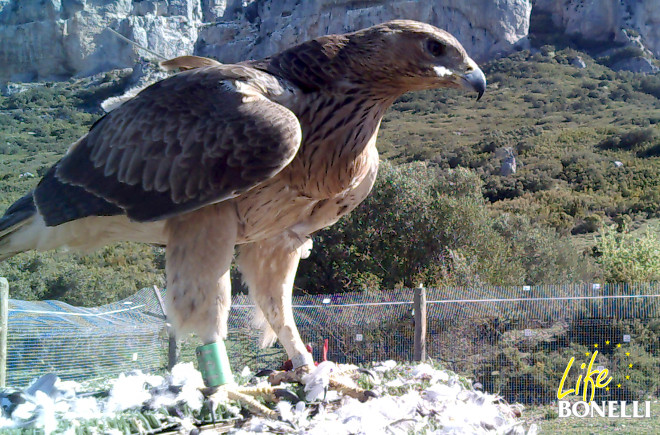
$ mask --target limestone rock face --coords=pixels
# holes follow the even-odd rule
[[[614,64],[610,67],[614,70],[619,71],[623,70],[646,74],[654,74],[659,72],[659,68],[653,64],[651,60],[647,58],[641,57],[632,57],[634,58],[625,59]]]
[[[228,5],[227,4],[227,0],[202,0],[201,4],[202,8],[202,18],[204,22],[214,22],[218,20],[223,18]]]
[[[168,57],[192,53],[202,16],[201,0],[8,0],[0,0],[0,80],[25,81],[70,77],[76,75],[86,75],[117,68],[133,67],[139,56],[135,48],[110,32],[111,28],[146,47]]]
[[[473,58],[481,60],[512,51],[515,45],[525,45],[532,5],[526,0],[376,0],[367,1],[345,0],[263,0],[259,1],[236,2],[225,10],[225,19],[231,11],[240,10],[238,19],[223,21],[201,28],[196,50],[199,55],[214,57],[223,62],[233,62],[247,58],[260,58],[279,51],[294,44],[323,34],[348,32],[393,19],[412,19],[426,22],[449,31],[462,43]]]
[[[577,68],[582,69],[586,68],[586,64],[583,59],[579,56],[576,56],[576,57],[570,60],[570,64],[576,67]]]
[[[393,19],[413,19],[433,24],[454,34],[476,61],[482,61],[527,46],[532,7],[549,12],[554,22],[568,34],[579,34],[588,39],[603,41],[606,50],[609,41],[639,48],[644,55],[621,62],[615,67],[650,73],[657,72],[657,67],[643,58],[660,57],[660,0],[439,0],[0,0],[0,82],[54,79],[88,75],[111,69],[133,67],[140,57],[155,58],[153,54],[137,49],[108,30],[113,29],[150,50],[168,58],[186,54],[209,56],[228,62],[264,57],[310,38],[329,33],[343,33]]]
[[[618,42],[649,50],[655,57],[660,57],[660,2],[656,0],[568,0],[564,1],[548,0],[536,0],[533,7],[550,12],[555,24],[564,29],[567,34],[579,34],[588,39]]]
[[[127,43],[107,29],[113,29],[130,39],[165,57],[194,53],[214,57],[226,62],[266,56],[310,38],[329,33],[342,33],[393,19],[405,18],[428,22],[453,33],[464,45],[473,58],[481,60],[512,51],[516,45],[525,45],[532,5],[526,0],[0,0],[0,81],[23,81],[63,78],[78,75],[87,75],[116,68],[132,67],[141,55],[149,58],[154,56]]]

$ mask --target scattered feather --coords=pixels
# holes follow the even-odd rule
[[[323,362],[305,377],[306,402],[300,401],[294,405],[282,400],[273,407],[281,418],[274,420],[255,415],[242,418],[241,426],[229,430],[234,434],[272,433],[291,434],[396,434],[423,433],[444,434],[525,434],[522,420],[515,418],[520,415],[520,405],[509,405],[498,396],[475,389],[468,380],[427,363],[413,364],[386,361],[372,364],[371,371],[384,380],[380,384],[362,372],[362,381],[376,386],[380,396],[361,403],[355,399],[327,391],[330,375],[348,368],[331,362]],[[107,383],[107,394],[87,394],[83,384],[61,380],[54,375],[44,375],[26,389],[0,392],[0,403],[3,413],[0,417],[0,430],[7,428],[36,428],[48,435],[52,433],[76,433],[85,427],[89,433],[125,434],[138,427],[145,432],[159,432],[165,429],[188,433],[195,430],[197,425],[212,421],[201,414],[213,406],[220,406],[214,413],[216,421],[230,421],[239,418],[241,409],[234,403],[206,404],[199,389],[204,386],[201,375],[190,362],[176,365],[169,376],[161,377],[136,371],[123,374]],[[246,368],[239,375],[240,382],[248,382],[251,371]],[[532,424],[526,435],[536,435],[539,427]]]

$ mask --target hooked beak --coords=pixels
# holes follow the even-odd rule
[[[486,89],[486,84],[487,84],[485,76],[481,70],[475,64],[472,70],[465,74],[461,76],[461,83],[462,87],[476,91],[478,94],[477,101],[479,101]]]
[[[466,90],[475,91],[478,93],[477,101],[481,98],[485,91],[487,82],[485,76],[482,71],[473,60],[468,58],[467,61],[466,73],[462,74],[448,69],[443,66],[437,66],[433,68],[439,77],[448,79],[453,85]]]

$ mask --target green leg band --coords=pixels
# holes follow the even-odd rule
[[[233,383],[233,378],[224,342],[222,340],[201,346],[196,349],[196,353],[198,361],[198,365],[204,381],[207,387],[214,387],[223,385],[229,383]]]

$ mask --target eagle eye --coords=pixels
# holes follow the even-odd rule
[[[429,39],[427,42],[427,49],[431,54],[431,55],[435,57],[439,57],[444,55],[446,51],[446,46],[442,43],[434,39]]]

